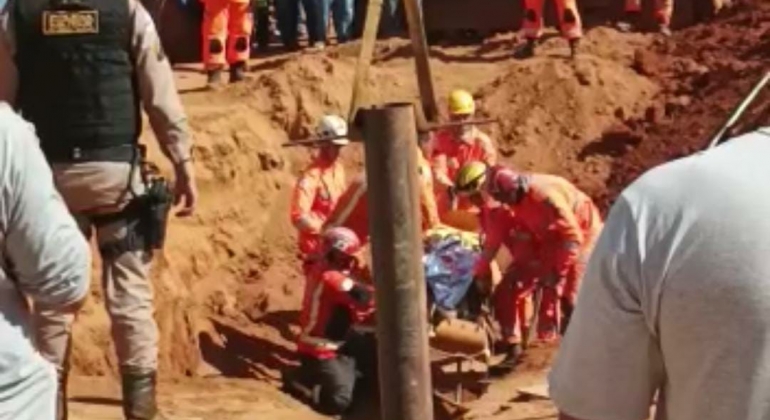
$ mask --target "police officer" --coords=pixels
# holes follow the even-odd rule
[[[10,0],[3,12],[3,25],[0,31],[0,99],[12,103],[23,116],[35,125],[42,150],[53,169],[56,185],[86,236],[95,231],[103,264],[102,281],[122,378],[124,415],[129,420],[159,419],[155,399],[158,334],[153,316],[152,291],[149,276],[152,242],[162,228],[157,222],[159,198],[140,177],[138,143],[142,119],[140,109],[143,105],[164,154],[172,162],[175,174],[174,203],[184,203],[177,216],[193,214],[197,197],[191,158],[191,142],[188,124],[174,85],[173,73],[161,47],[158,35],[148,12],[137,0]],[[66,384],[72,316],[54,311],[39,311],[36,315],[37,340],[40,352],[59,368],[61,387],[58,419],[66,419]]]

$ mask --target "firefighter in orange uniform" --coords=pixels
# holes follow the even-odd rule
[[[516,56],[520,58],[528,58],[534,56],[536,43],[542,35],[543,29],[543,11],[544,7],[543,0],[524,0],[525,14],[522,31],[527,40],[526,44],[516,52]],[[579,41],[583,35],[581,18],[577,6],[576,0],[554,0],[556,4],[560,27],[563,37],[568,40],[572,58],[576,55]]]
[[[294,191],[291,204],[291,221],[299,232],[299,251],[306,271],[319,250],[320,235],[329,216],[336,206],[339,199],[346,187],[345,170],[339,159],[341,147],[350,143],[347,138],[336,138],[321,146],[318,153],[310,165],[299,178]],[[327,115],[322,118],[317,129],[317,134],[322,137],[340,137],[347,136],[348,130],[346,121],[337,115]]]
[[[476,204],[486,208],[483,226],[485,237],[484,250],[477,269],[477,277],[484,278],[488,273],[488,263],[495,258],[500,246],[505,245],[510,252],[513,260],[494,296],[496,316],[502,327],[504,337],[509,345],[508,358],[502,367],[512,369],[520,352],[520,337],[528,329],[524,302],[538,287],[542,287],[542,300],[537,328],[539,338],[546,341],[556,339],[558,332],[565,330],[574,306],[579,282],[584,270],[586,261],[601,230],[603,224],[598,210],[589,197],[566,180],[557,176],[541,174],[522,174],[504,167],[489,167],[480,162],[474,162],[460,169],[457,179],[457,192],[469,195]],[[493,208],[489,207],[490,198],[503,205]],[[518,323],[521,335],[515,330]]]
[[[253,18],[250,8],[250,0],[201,0],[204,4],[204,12],[202,28],[202,52],[203,62],[207,73],[209,86],[215,86],[221,83],[222,73],[229,63],[230,83],[241,81],[245,78],[246,65],[250,55],[250,40],[253,24]]]
[[[440,131],[436,134],[432,142],[431,157],[438,210],[442,222],[457,227],[454,220],[449,220],[448,214],[455,214],[454,210],[469,211],[474,207],[467,199],[456,199],[454,181],[458,170],[467,163],[475,161],[481,161],[488,165],[495,165],[497,158],[496,150],[490,138],[474,125],[462,125],[451,129]],[[462,90],[456,90],[450,93],[448,104],[450,117],[453,122],[460,122],[467,121],[473,118],[475,114],[475,100],[469,92]]]

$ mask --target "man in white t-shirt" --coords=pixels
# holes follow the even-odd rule
[[[734,139],[715,149],[652,169],[622,193],[612,209],[594,251],[580,290],[576,310],[550,377],[550,393],[564,420],[647,420],[653,400],[657,397],[656,418],[676,420],[770,420],[770,129],[766,128]]]

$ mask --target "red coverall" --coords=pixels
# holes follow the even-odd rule
[[[674,7],[673,0],[655,0],[654,12],[656,21],[660,24],[666,26],[670,25]],[[642,13],[642,0],[625,0],[625,13]]]
[[[576,0],[555,0],[562,34],[565,38],[570,40],[582,37],[582,22],[577,8],[577,4]],[[525,18],[523,24],[523,31],[526,38],[531,39],[539,39],[543,31],[543,0],[525,0]]]
[[[431,160],[433,168],[438,211],[441,217],[450,209],[451,200],[447,193],[447,187],[454,184],[456,173],[465,165],[473,161],[479,161],[491,166],[496,164],[497,158],[497,153],[491,140],[485,133],[474,127],[471,133],[463,139],[456,138],[455,134],[447,130],[438,132],[433,140]],[[465,197],[458,201],[458,210],[468,210],[474,207]]]
[[[202,28],[203,41],[202,45],[203,49],[202,55],[204,64],[207,70],[222,69],[227,63],[246,62],[250,56],[250,37],[253,25],[253,18],[251,13],[249,0],[201,0],[204,4],[204,12]]]
[[[328,217],[335,207],[346,186],[345,172],[341,163],[337,161],[329,162],[318,156],[299,178],[293,193],[291,205],[291,220],[293,224],[299,231],[299,249],[303,260],[307,263],[308,258],[317,253],[320,240],[319,235]]]
[[[298,353],[324,360],[335,358],[338,350],[344,340],[344,335],[351,328],[355,326],[363,327],[371,321],[374,310],[374,302],[372,298],[366,302],[357,301],[350,293],[354,286],[366,288],[373,297],[373,289],[353,279],[354,274],[330,268],[324,260],[313,265],[309,272],[308,279],[306,283],[300,319],[301,332],[297,340]]]
[[[495,257],[501,245],[505,245],[511,254],[512,262],[502,282],[495,291],[494,297],[496,316],[502,327],[504,338],[511,343],[517,343],[528,327],[525,302],[539,285],[538,280],[548,276],[555,276],[559,281],[557,287],[545,287],[539,315],[538,338],[548,340],[556,337],[559,325],[560,308],[558,304],[560,297],[574,303],[578,282],[583,272],[585,261],[601,228],[601,221],[598,211],[588,197],[563,178],[549,175],[532,175],[529,189],[519,203],[512,207],[504,206],[493,209],[487,209],[482,225],[485,235],[484,252],[477,268],[477,275],[487,275],[489,262]]]

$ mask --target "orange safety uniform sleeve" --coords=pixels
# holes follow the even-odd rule
[[[291,222],[300,232],[307,233],[320,233],[324,220],[322,216],[314,212],[312,207],[316,197],[317,191],[321,183],[319,170],[315,169],[310,169],[300,176],[296,184],[293,194],[291,204]]]
[[[438,208],[435,195],[432,169],[429,162],[424,156],[421,150],[417,149],[418,172],[420,183],[420,196],[421,210],[423,221],[423,229],[430,229],[439,225],[440,223]]]
[[[490,264],[496,257],[510,229],[510,217],[506,217],[511,210],[505,207],[499,207],[495,208],[486,208],[481,211],[481,224],[483,239],[483,245],[480,257],[475,267],[474,271],[475,277],[485,277],[491,275]]]
[[[486,134],[477,129],[476,132],[476,141],[478,145],[481,149],[482,155],[482,161],[489,166],[495,166],[497,163],[497,153],[494,145],[490,137]]]

